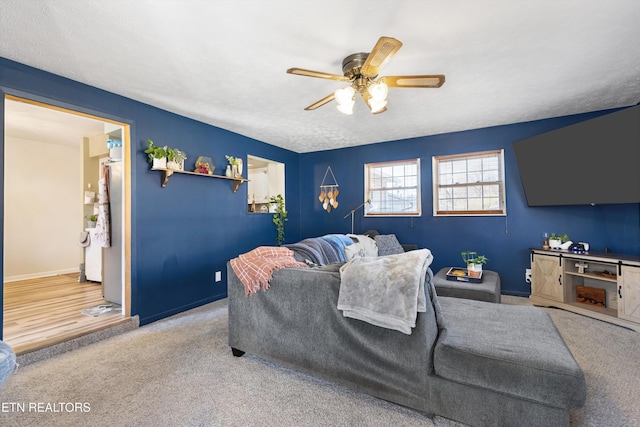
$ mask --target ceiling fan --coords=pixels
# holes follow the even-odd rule
[[[373,114],[381,113],[387,110],[387,100],[388,88],[439,88],[445,83],[445,76],[441,74],[429,75],[385,76],[377,78],[379,71],[393,56],[402,46],[402,42],[390,37],[381,37],[370,53],[355,53],[348,56],[342,61],[342,68],[344,75],[333,74],[297,68],[289,68],[286,73],[311,77],[327,79],[350,83],[350,86],[340,89],[305,108],[305,110],[314,110],[336,99],[338,110],[346,114],[352,114],[356,93],[360,95]]]

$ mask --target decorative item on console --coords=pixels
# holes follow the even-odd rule
[[[560,234],[552,233],[549,237],[549,245],[551,249],[568,249],[573,242],[569,241],[569,236],[566,234]]]
[[[587,250],[584,243],[573,243],[569,246],[568,250],[571,252],[578,254],[583,254],[587,252]]]
[[[326,171],[322,182],[320,186],[320,192],[319,199],[327,213],[330,213],[332,208],[337,208],[338,206],[337,198],[339,194],[338,186],[339,186],[330,166],[329,165]],[[333,184],[325,184],[327,177],[328,172],[329,174],[330,172],[333,179]]]
[[[542,248],[546,250],[550,248],[549,241],[549,233],[545,232],[543,235]]]

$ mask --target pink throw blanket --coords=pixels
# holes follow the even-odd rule
[[[245,296],[254,295],[262,286],[265,291],[269,288],[269,282],[272,278],[272,272],[283,267],[297,266],[302,267],[306,266],[304,263],[296,261],[293,256],[294,252],[287,248],[281,247],[261,246],[249,252],[240,255],[230,261],[231,267],[245,287]]]

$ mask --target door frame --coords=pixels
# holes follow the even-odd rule
[[[4,132],[0,133],[0,164],[4,173],[4,151],[5,141],[4,137],[5,119],[5,100],[8,99],[83,117],[114,124],[123,127],[123,162],[124,172],[123,195],[124,210],[123,233],[124,256],[123,277],[124,297],[122,307],[125,318],[131,317],[131,217],[132,210],[131,189],[132,182],[131,175],[131,122],[117,118],[112,118],[107,114],[93,111],[89,112],[81,107],[60,103],[52,100],[0,87],[1,102],[0,109],[0,129]],[[4,321],[4,280],[0,287],[0,338],[1,340]],[[0,215],[0,227],[4,228],[4,178],[0,182],[0,189],[3,199]],[[4,230],[3,239],[0,255],[4,261]],[[2,262],[0,270],[4,279],[4,266]]]

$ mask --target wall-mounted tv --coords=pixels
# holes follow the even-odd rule
[[[528,206],[541,206],[595,204],[640,203],[640,106],[635,106],[573,125],[513,143],[514,150]]]

